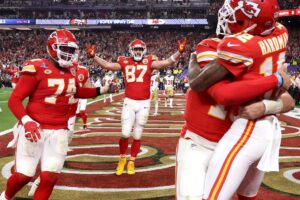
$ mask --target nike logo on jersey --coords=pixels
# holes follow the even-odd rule
[[[233,44],[229,42],[227,45],[228,47],[241,46],[238,44]]]

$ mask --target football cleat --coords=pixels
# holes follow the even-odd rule
[[[126,157],[120,157],[119,160],[118,165],[116,171],[116,175],[122,175],[123,172],[126,164]]]
[[[127,165],[127,174],[132,175],[136,174],[135,173],[135,170],[134,161],[129,161]]]
[[[87,129],[87,125],[83,125],[83,129],[86,130]]]

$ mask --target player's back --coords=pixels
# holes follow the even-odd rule
[[[270,35],[264,36],[252,35],[245,33],[241,33],[226,37],[218,46],[218,61],[226,67],[233,75],[239,79],[251,79],[256,78],[259,76],[267,76],[273,74],[285,62],[285,57],[286,47],[288,39],[288,33],[286,28],[278,22],[274,30]]]
[[[122,71],[124,76],[125,88],[125,96],[132,99],[138,100],[142,100],[149,99],[150,97],[150,86],[152,70],[152,62],[158,59],[154,56],[150,55],[149,56],[145,56],[141,61],[136,61],[131,57],[125,57],[123,56],[118,58],[118,62],[121,66]]]
[[[209,140],[217,142],[225,133],[229,128],[231,124],[231,121],[229,117],[229,112],[222,106],[217,104],[209,95],[206,91],[202,92],[196,92],[190,89],[186,93],[186,105],[184,117],[185,117],[187,129]],[[196,48],[197,58],[198,63],[201,68],[213,60],[216,59],[217,55],[216,49],[218,44],[220,40],[213,38],[209,39],[205,39],[198,44]]]

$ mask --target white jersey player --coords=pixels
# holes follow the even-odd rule
[[[171,70],[169,70],[168,69],[167,74],[164,78],[165,88],[165,93],[166,97],[165,102],[165,107],[167,107],[168,101],[169,100],[170,100],[170,104],[169,104],[172,109],[173,105],[174,90],[173,86],[174,82],[174,76],[172,74]]]
[[[154,101],[155,105],[154,116],[158,114],[158,93],[159,87],[158,89],[159,81],[159,73],[156,69],[155,71],[154,69],[153,74],[151,77],[151,88],[150,86],[151,94],[151,100]]]
[[[114,75],[112,71],[108,71],[110,72],[106,73],[103,79],[103,85],[106,86],[110,86],[110,84],[112,84],[114,80]],[[112,95],[113,94],[109,94],[110,103],[111,102],[113,102]],[[104,96],[104,102],[106,102],[107,95],[105,93]]]

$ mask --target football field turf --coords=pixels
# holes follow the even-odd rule
[[[81,121],[77,122],[76,129],[61,176],[50,199],[57,200],[105,200],[139,199],[164,200],[175,199],[175,161],[176,147],[181,128],[184,122],[183,115],[185,103],[185,99],[183,94],[176,95],[174,101],[174,108],[164,107],[164,102],[162,97],[159,106],[159,116],[152,116],[153,110],[151,108],[149,119],[143,133],[142,144],[140,153],[136,163],[136,173],[133,177],[125,173],[121,176],[114,175],[115,169],[118,159],[118,142],[121,130],[120,117],[124,95],[120,94],[114,97],[114,102],[110,103],[105,103],[100,99],[96,100],[92,100],[88,106],[88,130],[81,130]],[[267,173],[259,192],[257,200],[300,200],[300,172],[299,168],[300,164],[300,152],[299,148],[300,140],[300,119],[299,121],[300,109],[296,110],[286,115],[280,117],[283,133],[283,138],[280,153],[280,172]],[[11,175],[14,162],[14,150],[6,148],[7,142],[12,139],[12,134],[8,133],[0,136],[0,167],[1,171],[0,182],[0,192],[4,190],[7,178]],[[26,186],[17,195],[18,199],[28,199],[27,194],[30,186]]]

